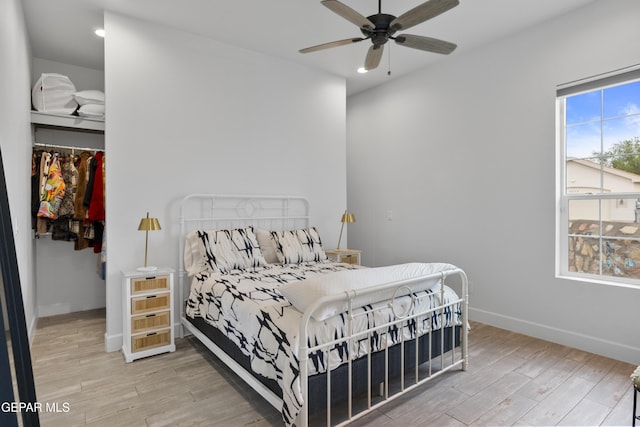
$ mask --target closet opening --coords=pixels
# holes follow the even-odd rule
[[[31,208],[34,243],[34,256],[38,318],[106,308],[105,270],[106,262],[106,243],[103,239],[106,224],[104,210],[105,179],[104,122],[85,121],[71,116],[54,118],[61,121],[54,124],[38,123],[52,118],[39,113],[32,113],[33,133],[33,146],[31,184]]]

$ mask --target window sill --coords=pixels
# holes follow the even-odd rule
[[[626,279],[614,280],[607,280],[600,277],[593,276],[587,275],[582,275],[556,274],[556,278],[566,280],[585,282],[608,286],[619,287],[633,289],[640,289],[640,283],[634,283],[622,282]],[[632,278],[627,280],[633,280]]]

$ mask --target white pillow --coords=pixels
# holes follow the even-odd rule
[[[446,270],[455,269],[454,265],[443,263],[408,263],[383,267],[341,271],[309,279],[288,283],[278,288],[282,295],[299,311],[303,312],[319,299],[326,296],[342,294],[349,291],[357,291],[388,283],[419,277]],[[354,307],[360,307],[370,304],[391,299],[396,289],[392,288],[358,295],[353,300]],[[323,305],[312,314],[313,319],[321,321],[346,311],[349,305],[345,299]],[[412,292],[429,289],[438,284],[439,280],[439,277],[414,283],[408,286]],[[396,296],[408,295],[410,293],[405,289]]]
[[[266,265],[252,227],[250,226],[245,228],[228,230],[214,230],[210,231],[200,230],[191,231],[186,237],[184,255],[185,269],[189,275],[197,274],[205,270],[215,273],[225,274],[235,270],[242,270]]]
[[[281,231],[272,231],[271,234],[275,244],[277,257],[282,264],[298,264],[304,262],[318,262],[328,259],[323,247],[319,234],[314,226],[310,228]]]
[[[270,231],[262,229],[256,229],[255,233],[263,256],[266,262],[270,264],[276,264],[280,263],[276,251],[276,246]]]
[[[186,237],[183,257],[185,270],[190,277],[207,269],[207,267],[204,262],[204,258],[201,252],[200,245],[200,240],[197,231],[191,231]]]
[[[105,116],[105,106],[98,104],[86,104],[79,107],[78,111],[78,115],[84,117],[92,117],[99,118]]]
[[[103,92],[98,90],[85,90],[79,91],[74,93],[73,96],[78,104],[82,106],[88,104],[99,104],[103,105],[105,101],[105,96]]]

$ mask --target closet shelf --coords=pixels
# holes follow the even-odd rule
[[[36,125],[49,126],[63,128],[104,132],[105,128],[105,124],[104,119],[99,119],[67,115],[46,113],[37,111],[31,111],[31,123]]]

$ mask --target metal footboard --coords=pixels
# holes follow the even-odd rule
[[[339,416],[333,416],[334,404],[332,400],[331,369],[327,368],[325,373],[316,375],[326,375],[326,426],[344,425],[366,415],[375,409],[401,396],[440,375],[455,368],[466,370],[468,362],[468,306],[468,280],[463,270],[456,268],[425,276],[386,284],[362,290],[324,297],[318,301],[304,313],[300,328],[299,355],[301,384],[304,401],[296,425],[302,427],[309,426],[309,381],[310,355],[322,352],[328,361],[330,351],[337,346],[346,346],[348,350],[348,381],[346,402],[339,402]],[[347,336],[314,346],[308,346],[308,329],[313,313],[326,304],[346,299],[348,303],[347,320]],[[364,340],[368,349],[366,353],[367,383],[365,396],[353,396],[353,365],[356,360],[356,344]],[[364,311],[353,305],[354,298],[367,293],[377,292],[385,289],[394,289],[394,296],[388,303],[375,305]],[[384,343],[381,348],[373,349],[384,353],[384,378],[377,396],[373,395],[377,385],[372,383],[373,357],[372,344],[375,336],[375,341]],[[354,323],[359,316],[370,316],[378,310],[392,311],[389,321],[363,330],[355,330]],[[397,334],[399,329],[399,339],[392,343],[400,349],[400,376],[392,379],[390,362],[391,336]],[[446,278],[457,276],[461,290],[457,299],[444,302]],[[410,286],[421,281],[438,278],[439,282],[430,295],[422,292],[412,293]],[[421,299],[438,296],[439,305],[420,308]],[[407,346],[413,352],[414,366],[405,366]],[[408,308],[400,312],[398,298],[411,298]],[[427,346],[428,359],[421,363],[420,354],[421,343]],[[319,425],[315,417],[312,424]]]

